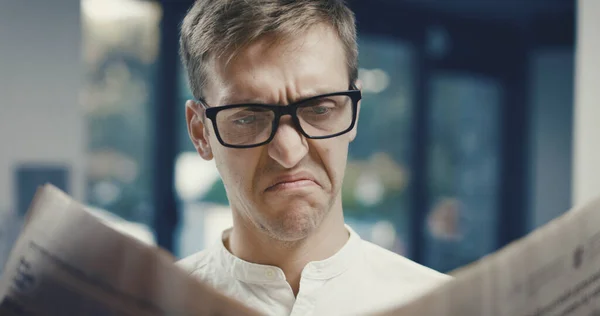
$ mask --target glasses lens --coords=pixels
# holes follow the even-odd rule
[[[297,115],[302,128],[306,134],[312,137],[324,137],[348,131],[352,124],[353,114],[353,102],[349,96],[328,96],[310,100],[300,106],[298,109]]]
[[[274,119],[274,112],[265,108],[248,106],[248,107],[233,108],[219,111],[216,117],[218,131],[223,141],[229,145],[242,146],[249,146],[261,143],[268,139],[272,130],[272,123]]]

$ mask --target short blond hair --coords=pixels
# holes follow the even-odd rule
[[[180,36],[180,53],[182,61],[187,71],[190,89],[195,98],[202,99],[208,78],[207,66],[211,60],[231,60],[239,50],[266,35],[273,35],[279,39],[296,36],[316,24],[326,24],[333,28],[343,45],[346,55],[350,84],[354,84],[358,75],[358,52],[355,19],[354,15],[343,0],[196,0],[183,21]]]

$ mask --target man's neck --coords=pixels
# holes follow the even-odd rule
[[[237,257],[249,262],[260,264],[276,266],[282,269],[295,295],[298,293],[301,273],[308,262],[315,261],[320,261],[330,257],[343,247],[348,240],[349,234],[344,225],[343,215],[341,210],[331,210],[321,224],[306,238],[295,242],[283,242],[243,225],[236,225],[234,220],[234,226],[229,237],[226,241],[226,246],[231,253]]]

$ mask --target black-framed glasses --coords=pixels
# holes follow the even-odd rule
[[[240,104],[209,107],[202,99],[198,102],[205,108],[206,116],[212,121],[215,133],[220,143],[224,146],[234,148],[248,148],[260,146],[269,143],[274,137],[279,125],[280,118],[285,115],[290,115],[295,125],[302,135],[310,139],[324,139],[339,136],[348,132],[355,126],[358,103],[362,98],[360,90],[351,90],[320,95],[312,97],[287,105],[253,104]]]

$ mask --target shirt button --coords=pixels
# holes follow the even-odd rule
[[[267,269],[265,272],[266,277],[271,280],[275,278],[275,274],[273,270],[271,269]]]
[[[311,267],[311,271],[314,273],[321,273],[321,268],[317,265],[312,265]]]

